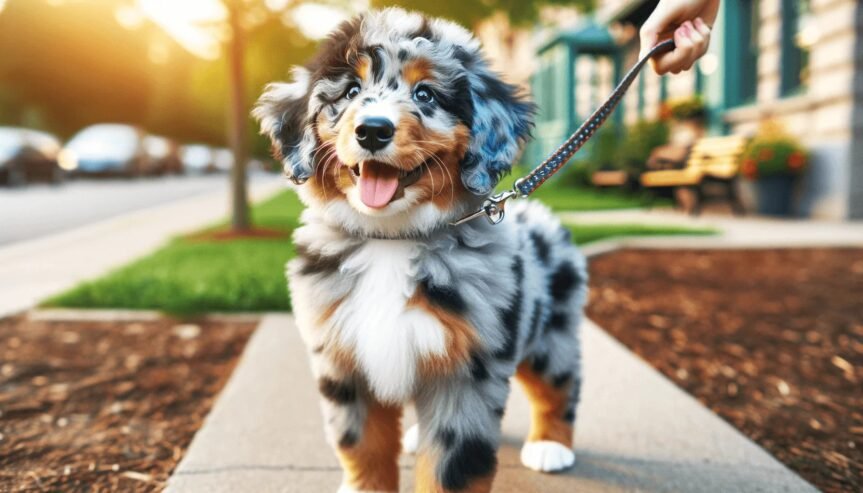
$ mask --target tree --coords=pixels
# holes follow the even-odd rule
[[[593,8],[595,0],[438,0],[431,2],[424,0],[372,0],[373,7],[400,6],[407,9],[421,11],[430,15],[444,17],[460,23],[470,28],[475,28],[478,23],[498,12],[505,12],[513,25],[529,25],[537,20],[540,8],[546,5],[557,5],[575,7],[585,11]]]

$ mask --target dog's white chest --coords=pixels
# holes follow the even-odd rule
[[[411,398],[415,385],[418,360],[433,355],[443,355],[446,350],[446,337],[444,329],[436,318],[419,308],[409,307],[407,302],[416,289],[413,260],[417,252],[416,242],[401,240],[371,240],[342,265],[342,274],[353,283],[352,290],[336,311],[332,319],[342,345],[353,348],[359,365],[376,397],[387,402],[402,402]]]

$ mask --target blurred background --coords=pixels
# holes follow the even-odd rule
[[[509,80],[527,87],[540,107],[535,140],[522,156],[525,163],[538,163],[600,103],[639,53],[637,30],[656,5],[656,0],[415,1],[335,0],[312,2],[293,0],[0,0],[0,181],[14,187],[38,180],[60,182],[72,175],[136,176],[237,171],[233,176],[235,228],[248,227],[243,166],[251,158],[253,168],[276,170],[277,165],[268,160],[268,143],[258,135],[247,114],[266,82],[287,79],[290,66],[307,60],[319,40],[340,21],[366,8],[399,5],[454,19],[476,31],[496,68]],[[574,186],[614,188],[672,198],[681,208],[698,212],[709,196],[724,196],[741,209],[774,215],[837,219],[863,216],[863,164],[855,157],[863,140],[862,62],[863,33],[856,1],[819,2],[810,0],[724,0],[715,26],[710,52],[688,73],[661,77],[645,70],[609,124],[563,181]],[[740,136],[730,140],[702,140],[708,136]],[[722,156],[714,148],[729,148]]]

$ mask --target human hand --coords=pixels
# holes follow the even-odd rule
[[[675,42],[675,50],[653,57],[651,62],[657,74],[662,75],[670,72],[676,74],[692,67],[695,61],[706,53],[709,46],[711,27],[716,18],[719,6],[719,0],[660,0],[656,8],[640,29],[640,56],[644,56],[656,44],[667,39],[673,38]]]

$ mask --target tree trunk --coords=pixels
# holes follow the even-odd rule
[[[230,144],[234,159],[231,176],[232,231],[245,231],[250,228],[249,209],[247,194],[246,172],[247,152],[247,131],[248,113],[245,102],[244,67],[244,31],[241,18],[242,12],[242,7],[240,2],[236,0],[226,2],[229,14],[230,34],[227,49],[229,77],[229,85],[228,140]]]

